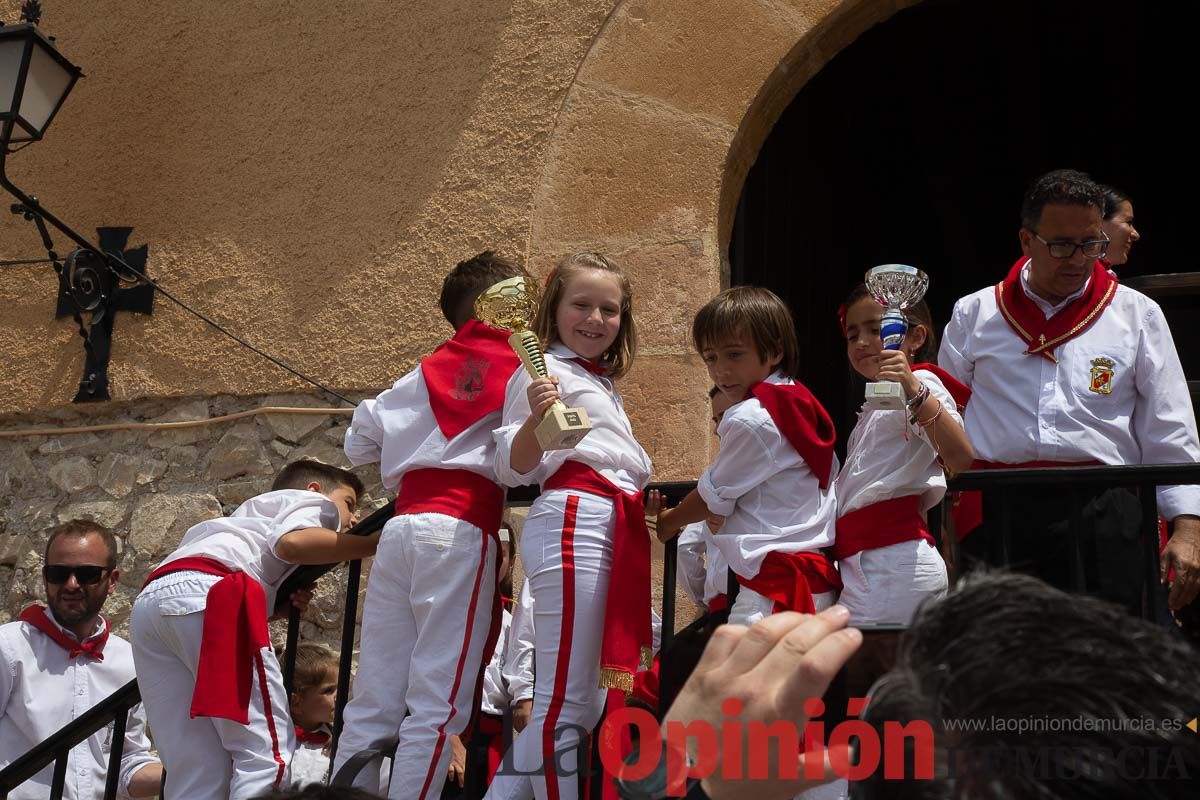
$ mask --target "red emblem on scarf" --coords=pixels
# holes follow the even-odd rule
[[[429,391],[430,405],[442,433],[449,441],[486,416],[502,409],[507,381],[519,365],[519,359],[508,343],[508,333],[471,319],[452,337],[421,362],[421,370]]]

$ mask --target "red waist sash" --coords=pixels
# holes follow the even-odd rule
[[[730,606],[728,595],[724,593],[715,596],[708,602],[707,606],[709,613],[714,613],[720,611],[727,610]]]
[[[649,610],[651,606],[650,577],[650,539],[645,520],[642,493],[626,493],[591,467],[581,462],[566,461],[545,483],[543,490],[568,489],[613,499],[615,519],[615,538],[601,652],[601,688],[619,688],[627,694],[632,691],[634,676],[642,665],[649,666],[651,659],[652,630]]]
[[[837,529],[833,552],[834,558],[840,560],[865,550],[876,549],[911,540],[924,539],[934,546],[935,541],[928,531],[926,521],[920,510],[920,495],[910,495],[881,501],[847,513],[837,519]]]
[[[265,592],[260,584],[244,572],[233,570],[218,561],[202,557],[189,557],[173,561],[159,567],[148,576],[144,586],[163,576],[182,571],[195,571],[222,577],[208,591],[197,672],[190,710],[192,719],[199,716],[229,719],[247,725],[253,671],[261,655],[262,648],[270,646]]]
[[[396,514],[439,513],[470,523],[493,537],[497,536],[505,499],[504,490],[496,483],[477,473],[462,469],[422,468],[404,472],[395,505]]]
[[[952,513],[957,540],[961,541],[983,522],[982,494],[979,490],[953,492]],[[1018,463],[993,462],[976,459],[971,466],[971,470],[1016,469],[1053,467],[1094,466],[1102,465],[1100,461],[1065,462],[1040,460]]]
[[[829,558],[822,553],[809,552],[785,553],[775,551],[766,554],[758,573],[753,579],[737,575],[738,583],[774,601],[774,612],[795,611],[812,614],[816,612],[812,595],[842,590],[842,582],[835,566]]]

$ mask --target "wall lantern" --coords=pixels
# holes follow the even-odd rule
[[[0,145],[7,149],[9,145],[40,140],[82,72],[58,52],[52,42],[32,22],[0,27],[0,125]]]
[[[84,373],[75,402],[109,399],[107,372],[115,311],[128,311],[151,314],[154,287],[145,274],[146,247],[123,252],[131,228],[98,228],[100,245],[91,243],[45,209],[35,196],[26,194],[12,183],[5,170],[7,156],[41,139],[83,71],[58,52],[53,37],[46,37],[37,26],[41,16],[40,0],[27,0],[22,8],[20,24],[6,26],[0,22],[0,185],[18,200],[10,210],[37,225],[44,246],[59,276],[58,316],[73,316],[85,345]],[[61,231],[79,247],[62,260],[55,251],[47,225]],[[83,322],[83,313],[91,314],[88,325]]]

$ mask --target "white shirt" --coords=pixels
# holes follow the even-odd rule
[[[721,444],[716,460],[703,472],[697,487],[710,512],[726,517],[725,523],[713,538],[732,569],[743,578],[755,578],[765,556],[772,551],[787,553],[814,551],[834,543],[837,504],[833,487],[837,472],[837,461],[834,457],[827,488],[823,490],[807,463],[782,434],[763,405],[752,396],[727,409],[717,430]],[[776,372],[766,380],[775,384],[792,384],[791,380]]]
[[[199,523],[187,531],[178,547],[163,563],[168,563],[182,558],[202,556],[216,560],[234,570],[244,571],[261,584],[266,594],[268,614],[275,606],[275,594],[283,582],[296,566],[278,557],[275,548],[280,538],[291,531],[307,528],[323,528],[336,531],[340,526],[339,512],[333,502],[317,492],[290,489],[264,493],[246,501],[229,516]]]
[[[501,609],[502,617],[498,638],[490,660],[484,671],[481,704],[481,712],[499,716],[514,702],[506,683],[503,671],[505,660],[508,654],[508,638],[513,616],[507,610]]]
[[[946,490],[945,475],[937,460],[937,452],[928,438],[929,429],[909,424],[906,438],[907,410],[871,409],[865,403],[847,443],[846,462],[837,476],[836,487],[840,516],[884,500],[914,495],[921,496],[921,510],[926,511],[940,502]],[[930,399],[935,398],[942,403],[942,413],[962,425],[953,397],[934,373],[917,369],[913,374],[930,389]]]
[[[728,564],[716,544],[715,538],[705,522],[697,522],[685,527],[679,536],[677,546],[678,558],[677,562],[679,578],[685,592],[696,604],[706,607],[715,597],[728,593]]]
[[[424,468],[467,469],[494,481],[494,445],[492,432],[500,423],[500,411],[486,415],[451,440],[446,439],[430,406],[428,388],[419,366],[372,400],[364,400],[357,406],[344,439],[344,448],[348,459],[354,466],[380,462],[383,486],[391,492],[396,491],[404,471]]]
[[[325,784],[329,776],[330,766],[329,749],[331,743],[303,742],[296,738],[296,747],[289,762],[289,775],[290,785],[298,789],[313,783]],[[320,729],[332,733],[325,725]]]
[[[517,473],[510,464],[512,443],[518,431],[531,414],[526,391],[533,380],[524,368],[517,370],[508,383],[503,412],[503,426],[494,431],[496,445],[495,470],[500,483],[509,486],[543,484],[568,460],[580,461],[592,467],[626,492],[640,491],[648,482],[651,471],[650,459],[634,436],[620,397],[610,379],[594,375],[571,359],[576,355],[559,342],[546,349],[547,373],[559,379],[558,391],[567,407],[583,407],[588,414],[592,429],[575,448],[547,452],[529,473]]]
[[[515,607],[507,634],[506,653],[502,663],[501,672],[513,704],[523,700],[532,699],[534,686],[534,660],[535,634],[533,612],[533,601],[530,581],[526,578]]]
[[[1192,403],[1170,330],[1158,304],[1135,290],[1119,285],[1109,306],[1085,332],[1055,349],[1056,362],[1024,353],[1026,346],[999,312],[993,285],[958,300],[945,331],[938,363],[974,391],[965,414],[965,430],[978,458],[1001,463],[1020,463],[1037,460],[1075,462],[1093,460],[1112,465],[1199,462],[1200,448]],[[1169,520],[1181,514],[1200,514],[1200,486],[1169,486],[1157,490],[1159,513]],[[1093,368],[1105,368],[1092,362],[1100,357],[1111,361],[1110,394],[1091,391]],[[1046,314],[1047,304],[1031,294],[1031,298]]]
[[[82,655],[71,660],[66,650],[28,623],[17,621],[0,626],[0,767],[5,767],[136,677],[130,644],[126,640],[110,634],[104,648],[102,662]],[[113,732],[112,723],[69,750],[63,797],[67,800],[99,800],[104,792]],[[128,785],[134,774],[147,765],[159,763],[150,753],[150,745],[145,732],[145,715],[140,703],[129,709],[117,794],[128,798]],[[48,797],[54,768],[53,763],[7,795],[10,800],[44,800]],[[89,640],[103,632],[102,626]]]

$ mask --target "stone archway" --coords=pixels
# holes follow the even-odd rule
[[[694,478],[709,458],[704,373],[689,346],[688,331],[692,312],[721,288],[729,270],[724,258],[743,181],[772,125],[806,81],[859,34],[918,0],[715,0],[702,4],[673,0],[623,0],[604,23],[563,101],[531,209],[528,260],[543,275],[555,258],[580,249],[601,248],[614,255],[633,273],[643,350],[624,392],[639,438],[655,457],[657,479]]]

